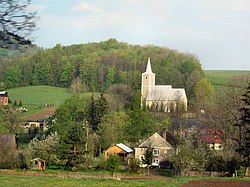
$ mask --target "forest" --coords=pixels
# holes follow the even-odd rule
[[[200,79],[204,77],[199,59],[195,55],[182,53],[177,51],[162,47],[150,46],[130,45],[123,42],[119,42],[115,39],[110,39],[97,43],[78,44],[67,46],[62,46],[59,44],[50,49],[32,48],[27,49],[26,52],[20,53],[13,51],[8,51],[4,49],[0,49],[0,88],[3,89],[35,85],[48,85],[60,87],[69,87],[73,93],[90,91],[105,92],[112,84],[124,84],[128,86],[133,90],[140,89],[141,73],[145,71],[146,67],[147,57],[151,58],[153,71],[157,74],[156,79],[157,84],[170,84],[174,87],[185,87],[190,102],[194,96],[194,86]]]

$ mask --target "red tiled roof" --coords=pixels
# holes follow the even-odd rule
[[[222,130],[206,129],[199,129],[198,135],[201,139],[203,141],[207,143],[221,143],[221,138],[223,134],[223,131]]]

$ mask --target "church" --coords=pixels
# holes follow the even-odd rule
[[[171,85],[155,85],[155,73],[152,72],[151,64],[150,62],[150,58],[148,58],[146,72],[142,73],[141,91],[142,101],[143,102],[150,108],[154,105],[155,106],[162,106],[165,112],[170,112],[172,106],[174,109],[178,103],[181,103],[184,107],[186,111],[187,109],[187,100],[186,93],[184,88],[174,88],[173,89]]]

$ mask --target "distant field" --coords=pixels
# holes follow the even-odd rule
[[[211,81],[214,85],[228,85],[230,81],[234,80],[232,79],[237,79],[242,77],[245,76],[249,76],[250,78],[250,69],[249,71],[241,70],[204,70],[205,77]]]
[[[67,88],[63,88],[48,86],[31,86],[27,87],[23,87],[11,89],[7,90],[9,95],[9,97],[12,103],[13,104],[15,100],[17,100],[17,105],[21,99],[23,107],[26,107],[29,111],[25,113],[24,112],[25,116],[27,116],[38,112],[45,108],[46,106],[51,105],[57,107],[61,104],[71,95],[68,89]],[[85,93],[80,95],[83,97],[90,97],[92,93]]]

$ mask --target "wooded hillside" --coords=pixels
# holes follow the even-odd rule
[[[67,46],[56,45],[54,48],[37,51],[34,55],[28,55],[26,54],[17,56],[11,59],[4,53],[0,59],[0,87],[5,89],[15,87],[34,85],[47,85],[65,87],[71,87],[73,91],[105,91],[111,84],[121,83],[129,85],[132,89],[140,89],[141,73],[145,71],[146,67],[147,58],[150,57],[153,71],[156,75],[156,84],[172,84],[173,87],[184,87],[190,99],[193,95],[193,89],[195,84],[204,76],[198,59],[194,55],[181,53],[177,51],[166,48],[154,46],[148,46],[130,45],[126,43],[120,42],[114,39],[109,40],[97,43],[80,44]]]

